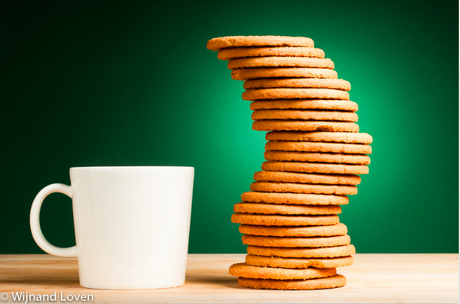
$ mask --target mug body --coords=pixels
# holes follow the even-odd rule
[[[175,287],[184,284],[187,257],[194,172],[194,168],[190,167],[83,167],[70,169],[77,253],[80,281],[82,287],[108,289],[146,289]]]

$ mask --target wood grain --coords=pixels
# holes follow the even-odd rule
[[[103,290],[87,289],[80,286],[78,280],[77,260],[69,258],[60,258],[44,254],[45,255],[0,255],[0,292],[7,292],[12,300],[10,292],[27,292],[31,294],[50,294],[54,292],[68,294],[93,294],[96,303],[112,302],[141,303],[269,303],[430,303],[458,303],[458,254],[355,254],[355,264],[350,267],[339,268],[338,272],[347,277],[347,284],[344,288],[312,291],[283,291],[246,289],[238,286],[236,278],[228,275],[228,268],[231,264],[244,261],[244,254],[189,254],[186,283],[182,287],[157,290]]]

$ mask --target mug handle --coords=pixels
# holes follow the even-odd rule
[[[77,248],[76,246],[65,248],[56,247],[48,242],[44,236],[40,227],[39,218],[41,206],[44,200],[49,194],[54,193],[62,193],[72,198],[72,187],[62,184],[56,183],[47,186],[40,191],[36,196],[32,204],[30,215],[30,224],[32,235],[35,241],[41,249],[50,254],[63,257],[77,257]]]

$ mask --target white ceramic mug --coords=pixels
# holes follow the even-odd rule
[[[189,234],[194,173],[194,167],[78,167],[70,169],[71,186],[60,184],[52,184],[42,189],[37,195],[32,204],[30,219],[32,234],[37,244],[49,254],[65,257],[77,257],[79,270],[80,284],[84,287],[106,289],[146,289],[176,287],[185,283],[185,276]],[[63,193],[72,198],[76,240],[76,247],[60,248],[52,245],[44,237],[39,224],[39,214],[42,203],[46,196],[55,192]]]

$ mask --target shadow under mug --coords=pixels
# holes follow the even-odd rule
[[[52,184],[44,188],[38,193],[33,202],[30,215],[30,223],[33,237],[37,244],[49,254],[65,257],[76,257],[78,261],[80,283],[83,287],[105,289],[149,289],[175,287],[184,284],[185,277],[189,235],[194,174],[194,167],[77,167],[70,169],[71,186],[60,184]],[[67,248],[60,248],[52,245],[44,238],[39,222],[40,209],[45,196],[55,192],[66,194],[72,199],[76,246]]]

